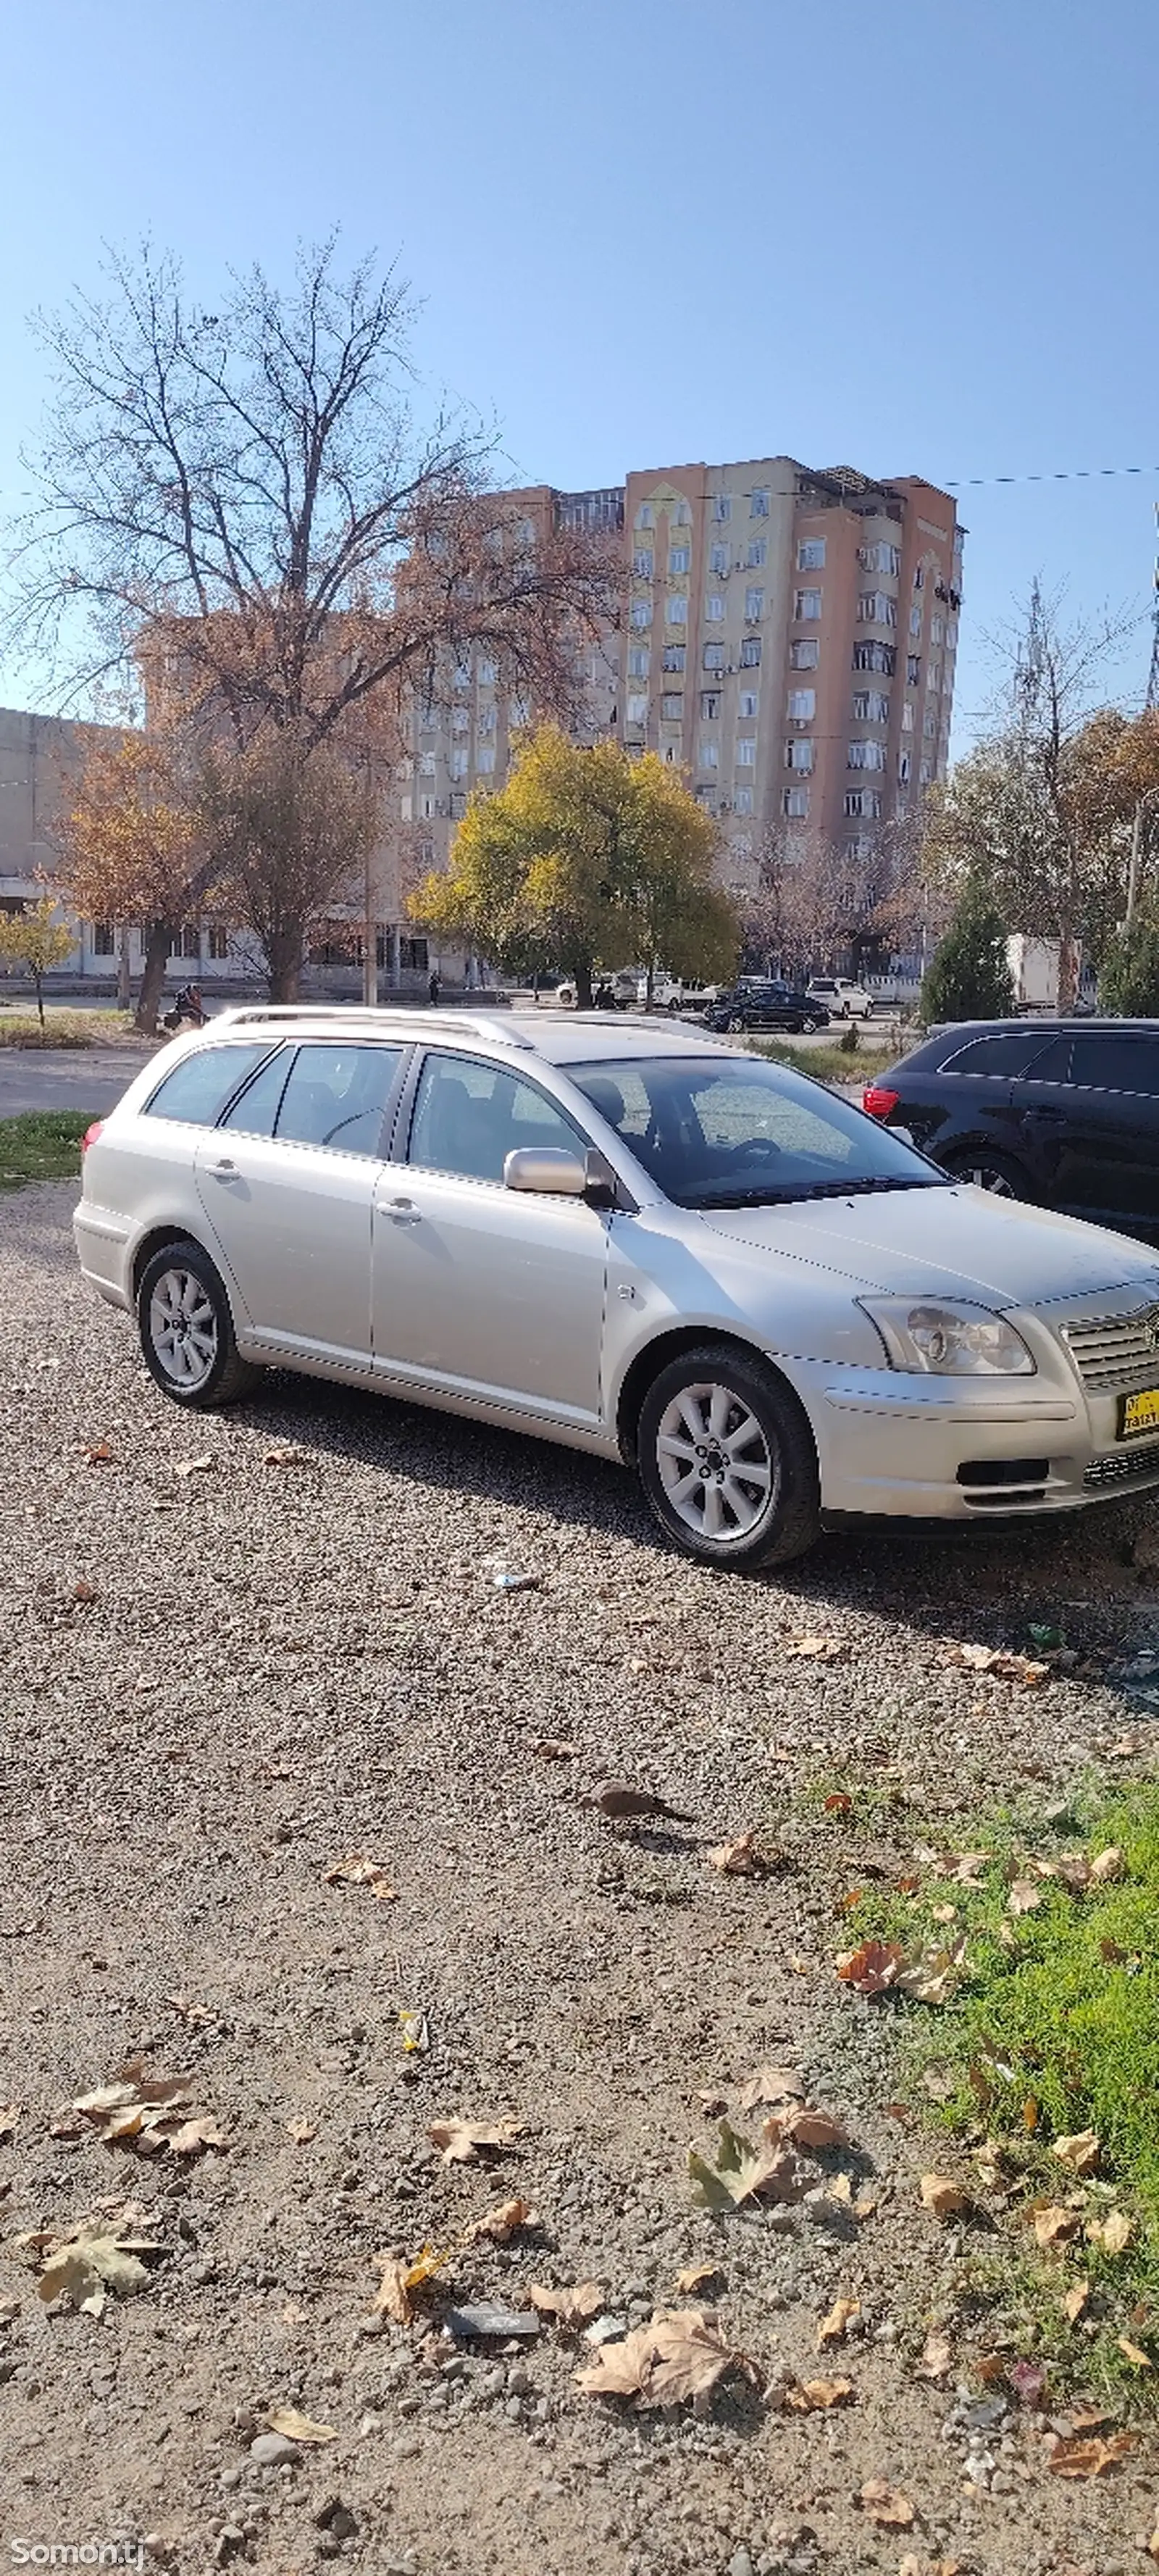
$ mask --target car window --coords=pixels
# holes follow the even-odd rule
[[[1071,1077],[1072,1038],[1068,1036],[1056,1038],[1032,1058],[1023,1078],[1034,1083],[1066,1083]]]
[[[1023,1075],[1041,1048],[1041,1037],[1032,1031],[1022,1028],[992,1034],[972,1040],[945,1059],[939,1069],[959,1075],[985,1075],[1014,1079]]]
[[[609,1117],[628,1147],[668,1197],[687,1207],[744,1206],[870,1189],[945,1185],[945,1179],[909,1146],[818,1085],[783,1068],[753,1061],[659,1058],[568,1067],[572,1079],[603,1116]]]
[[[229,1104],[217,1123],[221,1126],[262,1137],[271,1137],[292,1059],[293,1049],[282,1047],[260,1067],[238,1097]]]
[[[1073,1042],[1073,1081],[1079,1086],[1142,1094],[1159,1095],[1159,1044],[1143,1036],[1106,1036],[1093,1033],[1077,1035]]]
[[[416,1096],[408,1158],[413,1165],[466,1178],[501,1183],[506,1154],[523,1146],[557,1147],[582,1157],[589,1142],[556,1104],[536,1086],[480,1059],[431,1051],[425,1060]]]
[[[380,1153],[385,1112],[402,1058],[402,1048],[396,1045],[305,1044],[297,1050],[273,1130],[278,1140],[309,1144],[373,1158]]]
[[[269,1036],[255,1043],[206,1047],[185,1058],[163,1081],[147,1103],[143,1114],[196,1125],[213,1126],[240,1084],[271,1050]]]

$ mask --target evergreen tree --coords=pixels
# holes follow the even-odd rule
[[[1136,915],[1130,927],[1119,932],[1106,955],[1099,978],[1099,999],[1102,1009],[1120,1015],[1142,1017],[1159,1016],[1159,909],[1149,906]]]
[[[921,1006],[922,1017],[927,1025],[949,1021],[998,1018],[1013,1014],[1016,990],[1007,957],[1005,924],[984,886],[974,879],[968,882],[923,982]]]

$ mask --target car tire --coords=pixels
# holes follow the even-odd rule
[[[1002,1154],[980,1146],[974,1153],[958,1153],[946,1158],[943,1167],[952,1178],[986,1190],[992,1194],[1025,1202],[1032,1197],[1032,1187],[1029,1176],[1018,1164]]]
[[[804,1019],[799,1023],[799,1027],[802,1032],[811,1034],[816,1032],[823,1024],[815,1018],[810,1016]]]
[[[728,1019],[726,1024],[727,1034],[741,1034],[746,1030],[747,1022],[743,1016],[734,1013]]]
[[[231,1312],[224,1284],[209,1255],[195,1241],[182,1239],[162,1247],[144,1267],[137,1293],[137,1319],[143,1357],[156,1383],[170,1399],[187,1410],[210,1409],[236,1400],[251,1389],[262,1372],[238,1356]]]
[[[815,1446],[805,1413],[792,1391],[764,1361],[729,1344],[708,1342],[691,1348],[659,1371],[644,1397],[638,1425],[636,1449],[639,1478],[655,1519],[678,1548],[703,1564],[744,1572],[791,1561],[810,1550],[820,1533],[819,1477]],[[734,1440],[745,1431],[739,1467],[730,1473],[719,1439]],[[700,1480],[701,1446],[693,1437],[698,1420],[703,1433],[703,1461],[710,1471]],[[718,1435],[708,1426],[714,1413],[722,1426]]]

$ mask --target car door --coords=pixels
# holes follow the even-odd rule
[[[1142,1031],[1080,1030],[1073,1036],[1069,1086],[1058,1098],[1057,1205],[1092,1222],[1144,1231],[1159,1227],[1159,1040]]]
[[[375,1370],[387,1376],[575,1423],[598,1424],[608,1245],[608,1219],[580,1199],[509,1191],[503,1182],[504,1157],[519,1146],[548,1145],[582,1156],[589,1141],[537,1083],[486,1058],[447,1049],[430,1049],[417,1069],[406,1161],[395,1161],[378,1174],[374,1208],[373,1341]]]
[[[284,1047],[258,1073],[198,1150],[195,1177],[202,1205],[256,1341],[268,1350],[369,1370],[371,1363],[371,1272],[373,1205],[387,1119],[397,1089],[405,1052],[401,1045],[313,1041]]]

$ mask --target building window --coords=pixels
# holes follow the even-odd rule
[[[670,515],[672,525],[684,527],[691,525],[691,511],[690,506],[686,499],[679,499],[672,508]]]
[[[920,605],[916,605],[911,608],[909,616],[909,631],[911,636],[915,638],[920,637],[922,629],[922,611]]]
[[[814,619],[819,619],[822,609],[822,595],[819,589],[813,588],[797,589],[795,596],[794,615],[798,621]]]
[[[650,599],[634,599],[631,604],[630,615],[630,623],[633,629],[640,631],[650,628],[652,621],[652,604]]]
[[[661,699],[661,715],[667,721],[681,721],[683,716],[683,692],[664,692]]]
[[[477,716],[477,733],[481,736],[494,734],[496,723],[496,711],[493,705],[479,708]]]
[[[935,739],[937,731],[937,718],[935,709],[931,706],[927,706],[923,718],[923,736],[928,739]]]
[[[496,754],[494,746],[489,744],[485,744],[478,747],[476,764],[478,773],[482,775],[490,775],[494,773],[496,762]]]
[[[745,593],[745,618],[752,623],[763,619],[764,611],[765,594],[763,586],[748,586]]]
[[[789,769],[804,773],[811,773],[814,766],[814,744],[811,738],[799,738],[785,743],[785,764]]]
[[[858,548],[858,561],[865,571],[896,576],[900,570],[900,552],[896,545],[885,541],[878,541]]]
[[[731,496],[727,494],[717,494],[714,499],[713,510],[714,519],[719,523],[727,523],[731,518],[731,511],[732,507]]]
[[[753,811],[753,790],[747,786],[738,786],[735,791],[733,801],[735,810],[738,814],[751,815]]]
[[[852,712],[855,720],[888,724],[890,703],[888,695],[876,690],[863,690],[852,693]]]
[[[722,622],[725,614],[725,604],[722,596],[718,594],[710,594],[706,600],[705,616],[708,622]]]
[[[728,573],[730,560],[728,543],[717,541],[711,545],[709,559],[709,570],[716,575],[724,575]]]
[[[854,670],[861,672],[876,672],[892,676],[896,662],[896,648],[879,642],[858,641],[854,643],[852,661]]]
[[[945,634],[945,622],[942,616],[936,614],[931,618],[930,639],[931,646],[939,646],[943,643]]]
[[[486,658],[479,660],[477,676],[480,686],[493,686],[496,678],[496,666],[493,660]]]
[[[844,797],[844,810],[846,817],[880,819],[884,800],[880,791],[872,789],[847,790]]]
[[[809,792],[807,788],[799,787],[785,788],[782,794],[782,811],[787,819],[802,820],[807,818],[809,809]]]
[[[736,763],[738,767],[756,767],[756,743],[753,737],[740,737],[736,744]]]
[[[722,693],[714,688],[700,691],[700,713],[702,718],[709,720],[716,720],[720,717],[722,705]]]
[[[757,487],[752,492],[750,502],[750,518],[765,518],[769,517],[770,492],[768,487]]]
[[[928,759],[922,759],[920,766],[920,784],[927,787],[932,781],[933,771],[932,762]]]
[[[448,765],[451,778],[460,780],[466,777],[468,770],[468,755],[465,748],[456,748],[451,751]]]
[[[790,644],[789,653],[790,667],[797,670],[807,670],[816,669],[819,664],[819,639],[815,638],[796,639]]]
[[[759,706],[758,692],[753,690],[741,690],[739,697],[739,714],[742,719],[757,719]]]
[[[629,694],[626,703],[626,719],[629,724],[642,726],[646,724],[648,712],[648,699],[646,694]]]
[[[723,645],[709,643],[703,647],[702,664],[706,672],[722,672],[725,666],[725,654]]]
[[[699,745],[698,758],[698,767],[702,770],[716,770],[719,764],[719,747],[716,741],[704,738]]]
[[[688,599],[684,593],[669,595],[666,604],[666,621],[669,626],[685,626],[688,621]]]
[[[420,754],[419,763],[419,774],[425,777],[434,777],[436,768],[436,761],[435,754],[431,751],[425,751]]]
[[[452,711],[451,729],[453,734],[458,735],[464,734],[469,730],[470,719],[467,707],[457,706]]]
[[[655,520],[653,507],[649,502],[644,502],[639,506],[635,515],[635,529],[640,530],[652,530],[655,525]]]
[[[885,766],[885,751],[882,745],[872,740],[854,740],[848,744],[847,767],[856,770],[883,770]]]
[[[896,601],[889,595],[876,590],[861,594],[858,601],[858,617],[861,622],[896,627]]]
[[[914,706],[912,700],[907,698],[903,703],[901,721],[902,732],[911,733],[914,728]]]
[[[654,575],[654,550],[649,547],[637,547],[633,554],[633,574],[638,578],[651,581]]]
[[[807,721],[812,719],[816,710],[816,691],[811,689],[795,689],[789,693],[787,711],[789,718],[795,721]]]
[[[115,939],[114,926],[110,923],[94,923],[92,938],[92,954],[97,957],[112,957],[115,953]]]
[[[662,658],[662,667],[665,672],[683,672],[686,664],[686,648],[683,644],[664,644]]]
[[[901,784],[908,784],[911,774],[911,755],[903,750],[898,756],[898,779]]]
[[[647,678],[649,672],[650,658],[649,648],[641,646],[629,646],[627,656],[627,673],[630,678]]]
[[[844,847],[847,860],[858,861],[867,860],[872,854],[873,845],[869,836],[861,835],[847,838]]]
[[[690,570],[690,548],[687,543],[669,546],[668,559],[668,570],[670,576],[685,574]]]
[[[915,568],[913,579],[913,587],[915,591],[919,591],[924,587],[925,577],[925,567],[919,563]]]
[[[226,925],[218,922],[210,923],[208,937],[208,955],[213,962],[224,962],[229,956],[229,934]]]
[[[919,685],[921,663],[919,656],[910,654],[907,658],[907,685],[915,688]]]
[[[801,571],[813,571],[824,568],[826,557],[826,542],[824,538],[800,541],[797,550],[797,568]]]
[[[942,684],[942,670],[940,662],[936,660],[930,660],[927,665],[927,690],[931,695],[940,691]]]
[[[762,639],[756,635],[742,638],[739,657],[740,666],[746,668],[758,667],[761,661]]]
[[[746,561],[748,569],[763,567],[767,559],[767,540],[762,537],[748,541]]]

